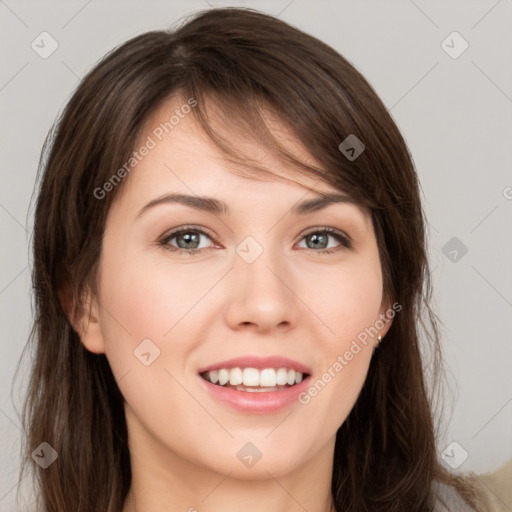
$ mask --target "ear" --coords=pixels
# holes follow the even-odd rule
[[[74,298],[72,293],[68,286],[58,291],[61,304],[73,328],[78,334],[83,345],[91,352],[99,354],[105,353],[105,346],[100,321],[100,304],[92,290],[88,287],[80,293],[78,301]]]
[[[379,331],[378,335],[383,339],[386,335],[390,328],[393,322],[393,318],[395,317],[396,313],[402,309],[402,306],[398,303],[391,304],[391,301],[387,299],[384,299],[379,310],[379,316],[375,324]],[[378,346],[379,342],[376,338],[376,346]]]

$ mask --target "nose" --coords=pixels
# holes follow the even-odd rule
[[[264,250],[262,254],[253,262],[249,263],[239,256],[235,255],[234,269],[228,274],[228,303],[225,312],[225,319],[228,325],[234,330],[251,329],[256,332],[266,332],[274,330],[285,331],[294,327],[298,319],[300,302],[294,291],[296,287],[292,274],[283,257],[279,258],[268,250]]]

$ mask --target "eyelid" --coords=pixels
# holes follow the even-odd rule
[[[326,233],[336,238],[343,248],[350,249],[353,245],[353,241],[351,237],[343,231],[327,226],[317,226],[309,228],[301,233],[296,243],[301,241],[310,234],[319,233]],[[199,227],[192,225],[185,225],[166,232],[159,240],[159,245],[165,246],[169,246],[169,241],[184,232],[193,231],[204,235],[211,239],[213,243],[219,245],[215,236],[210,233],[206,228]],[[210,249],[210,247],[198,249],[185,249],[172,246],[175,251],[180,252],[194,253],[198,254]],[[312,252],[322,254],[327,254],[339,251],[341,249],[324,249],[320,250],[308,249]]]
[[[185,225],[180,227],[172,229],[168,231],[163,235],[159,239],[159,244],[164,245],[168,243],[169,241],[183,232],[192,231],[197,232],[206,236],[210,238],[213,242],[217,243],[215,236],[205,228],[199,227],[192,225]],[[188,249],[175,248],[178,250],[186,250]],[[198,252],[197,248],[194,252]]]
[[[348,234],[341,230],[327,226],[316,226],[318,227],[309,228],[306,232],[301,233],[299,241],[300,241],[304,238],[310,234],[317,233],[327,233],[337,238],[339,237],[342,240],[338,240],[343,245],[348,248],[352,247],[353,243],[352,238]],[[321,252],[320,250],[315,252]]]

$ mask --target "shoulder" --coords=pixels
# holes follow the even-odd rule
[[[466,502],[457,491],[455,488],[437,480],[432,483],[432,493],[434,497],[434,505],[433,512],[475,512],[475,509]]]

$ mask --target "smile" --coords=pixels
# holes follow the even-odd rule
[[[277,391],[288,388],[300,383],[308,375],[297,370],[283,367],[279,368],[268,368],[260,369],[249,367],[244,368],[236,367],[234,368],[222,368],[217,370],[207,371],[200,374],[203,379],[215,385],[240,391],[249,392],[268,392]]]

